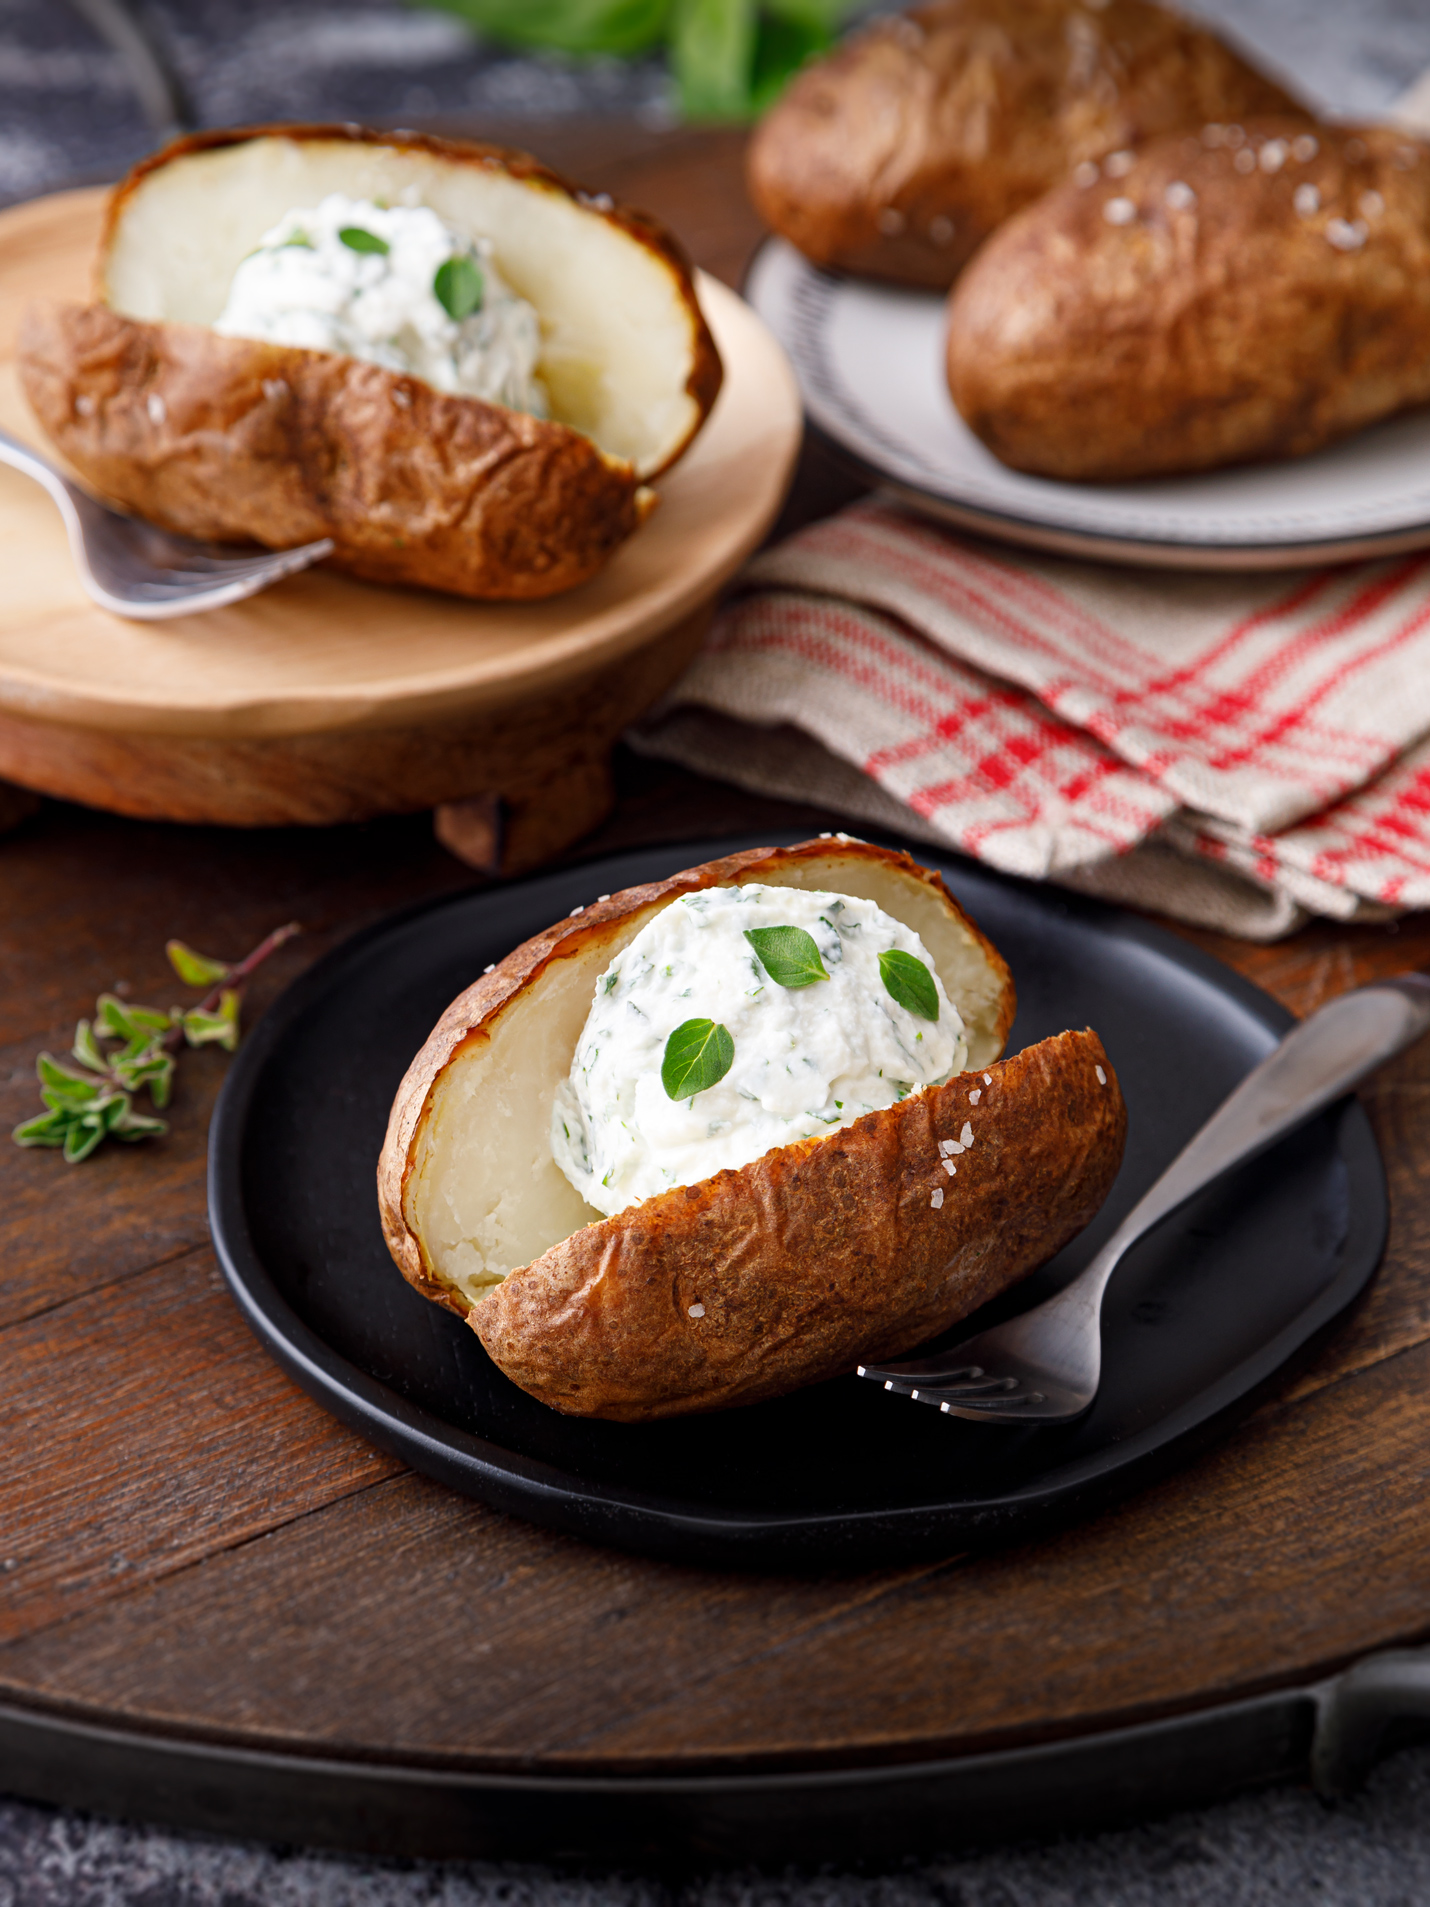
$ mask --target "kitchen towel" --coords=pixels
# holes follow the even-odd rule
[[[878,493],[790,538],[751,563],[693,667],[630,738],[636,747],[771,794],[791,795],[957,848],[1011,873],[1053,881],[1254,938],[1274,938],[1315,913],[1349,921],[1430,905],[1430,553],[1260,576],[1137,570],[999,547],[935,525]]]

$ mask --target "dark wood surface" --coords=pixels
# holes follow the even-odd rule
[[[211,1051],[185,1058],[168,1138],[67,1169],[56,1155],[0,1146],[0,1702],[195,1740],[471,1770],[606,1772],[785,1769],[901,1761],[1084,1733],[1303,1683],[1372,1649],[1422,1640],[1430,1628],[1430,1043],[1381,1072],[1364,1094],[1391,1177],[1392,1227],[1386,1263],[1356,1315],[1228,1441],[1172,1478],[1051,1542],[854,1577],[768,1579],[656,1564],[541,1531],[447,1493],[350,1435],[296,1389],[260,1351],[222,1288],[206,1235],[203,1182],[206,1123],[225,1063]],[[229,833],[141,824],[49,803],[0,842],[0,1126],[31,1113],[36,1052],[63,1049],[98,989],[124,982],[136,998],[168,1004],[167,936],[235,956],[290,916],[308,929],[259,976],[252,1012],[319,954],[390,909],[473,882],[420,819],[337,829]],[[700,256],[734,279],[754,231],[737,189],[738,143],[728,134],[638,135],[625,128],[551,156],[669,217]],[[1368,977],[1430,964],[1430,915],[1379,928],[1314,927],[1271,948],[1194,936],[1299,1012]],[[672,843],[728,828],[830,821],[624,757],[618,810],[582,853],[659,840]],[[839,495],[839,473],[813,466],[795,509],[805,514]]]

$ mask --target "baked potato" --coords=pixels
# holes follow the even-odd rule
[[[1098,7],[1075,0],[943,0],[901,16],[878,20],[800,75],[757,129],[748,155],[748,185],[754,204],[769,225],[817,264],[906,285],[946,288],[991,230],[1080,166],[1097,162],[1162,132],[1297,110],[1297,103],[1209,32],[1146,0],[1108,0]]]
[[[645,217],[572,187],[522,153],[337,125],[196,134],[142,163],[117,189],[107,212],[93,305],[37,307],[28,314],[19,349],[24,390],[40,423],[86,483],[122,508],[169,529],[204,539],[250,539],[278,549],[330,536],[336,563],[360,576],[486,598],[535,599],[586,581],[635,529],[656,499],[647,484],[680,457],[716,400],[722,370],[683,255],[671,238]],[[335,193],[410,220],[415,207],[487,253],[513,299],[534,312],[547,417],[434,384],[405,370],[395,342],[378,360],[215,330],[238,272],[295,208],[321,207]],[[484,283],[474,253],[455,279],[428,278],[457,331],[480,309]],[[342,258],[393,250],[379,235],[344,226]],[[271,254],[314,247],[302,234],[267,246]]]
[[[454,1001],[412,1064],[395,1099],[377,1176],[384,1234],[399,1269],[420,1293],[464,1317],[504,1373],[560,1412],[632,1421],[752,1403],[914,1348],[1053,1255],[1097,1211],[1120,1165],[1126,1116],[1116,1079],[1094,1032],[1067,1032],[1002,1061],[1015,995],[1005,963],[952,900],[940,877],[903,854],[836,837],[734,855],[602,900],[523,944]],[[551,1109],[586,1024],[599,977],[657,915],[706,891],[747,886],[861,897],[919,937],[963,1020],[967,1070],[823,1135],[773,1149],[747,1164],[649,1196],[605,1218],[583,1199],[553,1159]]]
[[[960,280],[948,307],[947,375],[954,403],[970,427],[1005,464],[1042,476],[1078,480],[1119,480],[1304,454],[1430,396],[1430,147],[1396,130],[1375,127],[1306,129],[1294,121],[1274,120],[1153,142],[1116,178],[1062,186],[1003,226]]]

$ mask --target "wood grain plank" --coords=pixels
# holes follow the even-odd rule
[[[0,1433],[7,1453],[0,1479],[0,1640],[69,1618],[134,1583],[161,1576],[401,1470],[401,1465],[354,1437],[307,1399],[263,1353],[228,1296],[211,1253],[204,1249],[0,1332]]]
[[[723,1575],[644,1562],[528,1528],[405,1476],[3,1650],[0,1685],[7,1696],[260,1744],[505,1768],[601,1771],[757,1767],[951,1754],[1125,1722],[1308,1679],[1367,1649],[1420,1639],[1430,1627],[1430,1346],[1362,1373],[1245,1427],[1232,1442],[1132,1501],[1057,1539],[921,1571],[811,1582]]]
[[[162,1007],[184,996],[164,956],[164,941],[174,935],[222,957],[237,958],[284,919],[299,918],[306,930],[255,977],[245,1014],[250,1026],[285,984],[340,940],[396,906],[473,884],[474,877],[433,840],[428,817],[342,829],[293,831],[282,837],[139,825],[49,802],[38,821],[0,844],[0,1000],[0,1134],[40,1109],[34,1075],[34,1056],[43,1049],[66,1053],[78,1018],[92,1013],[96,993],[113,988]],[[205,1158],[208,1121],[225,1072],[224,1056],[212,1049],[182,1056],[167,1137],[135,1147],[108,1146],[75,1169],[51,1152],[19,1150],[0,1139],[0,1328],[192,1249],[206,1240]]]

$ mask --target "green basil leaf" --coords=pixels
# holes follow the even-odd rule
[[[485,290],[484,276],[474,261],[467,255],[457,255],[445,261],[437,270],[433,284],[434,294],[450,318],[460,323],[482,307]]]
[[[797,990],[829,977],[820,957],[816,943],[807,931],[793,926],[779,926],[745,931],[744,936],[751,945],[765,971],[775,983],[788,990]]]
[[[661,1071],[662,1086],[672,1100],[687,1099],[717,1083],[728,1073],[734,1058],[734,1041],[727,1028],[708,1019],[691,1019],[675,1029],[667,1041]]]
[[[388,255],[390,248],[387,242],[377,235],[361,227],[350,226],[339,229],[338,236],[341,242],[350,249],[362,254]]]
[[[227,978],[231,969],[228,963],[201,954],[178,939],[170,939],[166,944],[166,953],[175,972],[185,985],[207,988]]]
[[[880,974],[887,991],[897,1003],[916,1016],[929,1021],[937,1021],[939,1014],[938,995],[933,977],[928,967],[914,956],[897,948],[880,954],[879,959]]]

